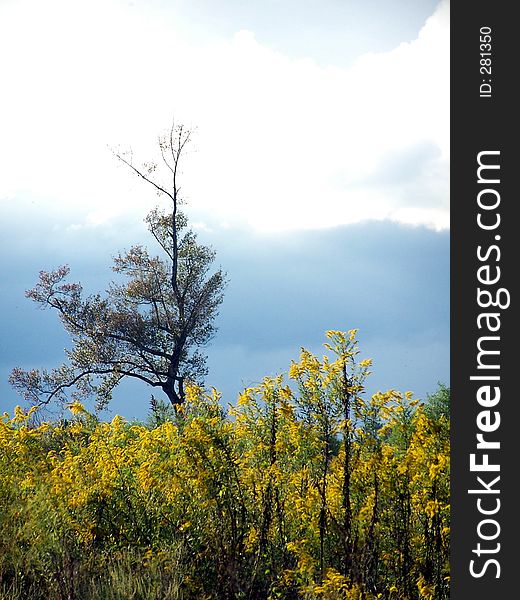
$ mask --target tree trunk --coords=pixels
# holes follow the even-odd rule
[[[177,410],[180,405],[184,403],[185,399],[184,388],[184,377],[168,377],[166,382],[162,386],[163,391],[164,391],[173,407]],[[178,382],[178,390],[175,389],[175,382]]]

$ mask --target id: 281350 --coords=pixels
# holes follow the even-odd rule
[[[485,98],[490,98],[492,94],[492,44],[491,27],[484,26],[480,28],[480,74],[482,77],[482,82],[480,85],[480,97]]]

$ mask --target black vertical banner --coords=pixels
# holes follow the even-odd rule
[[[518,26],[513,13],[514,3],[477,1],[451,3],[451,289],[452,491],[452,562],[451,600],[497,600],[520,597],[518,582],[520,571],[518,544],[520,509],[520,416],[520,367],[517,282],[520,235],[515,217],[520,201],[518,186],[520,169],[518,105],[515,62],[518,57]]]

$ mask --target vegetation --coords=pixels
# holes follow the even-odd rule
[[[24,370],[16,367],[11,373],[10,382],[33,405],[47,404],[53,400],[96,398],[98,409],[106,406],[111,399],[113,390],[123,378],[137,379],[164,392],[172,405],[177,406],[185,401],[185,381],[201,381],[206,372],[205,357],[198,350],[208,343],[215,331],[214,320],[223,299],[225,276],[221,270],[210,272],[215,255],[213,250],[198,243],[196,234],[188,228],[188,219],[180,210],[179,163],[192,134],[181,124],[159,140],[163,170],[168,176],[163,184],[157,163],[148,163],[140,167],[134,166],[131,156],[116,153],[116,157],[171,204],[168,211],[152,210],[146,218],[149,230],[161,250],[161,256],[152,256],[144,246],[136,245],[115,258],[113,269],[120,276],[110,286],[105,295],[94,294],[84,298],[81,284],[68,282],[69,268],[64,266],[49,272],[41,271],[38,284],[25,294],[42,307],[54,309],[73,342],[66,364],[51,370]]]
[[[69,405],[71,418],[54,423],[38,422],[38,409],[16,409],[13,418],[6,414],[0,423],[0,598],[13,599],[248,599],[440,600],[449,598],[449,390],[442,388],[424,403],[392,390],[364,398],[364,380],[369,375],[370,360],[358,361],[356,332],[327,332],[327,355],[319,359],[305,349],[289,369],[288,378],[266,378],[260,386],[246,389],[227,411],[215,389],[210,394],[195,384],[186,385],[185,401],[175,410],[156,400],[148,424],[129,423],[117,415],[110,423],[100,421],[75,400]]]

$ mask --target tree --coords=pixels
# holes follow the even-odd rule
[[[425,410],[428,417],[437,422],[440,422],[441,418],[444,418],[444,422],[449,428],[450,414],[450,388],[439,382],[438,385],[438,389],[432,394],[427,395]]]
[[[188,228],[188,221],[184,213],[180,211],[179,164],[191,137],[191,130],[173,125],[170,131],[159,139],[159,147],[169,183],[165,186],[157,180],[158,165],[154,162],[135,167],[131,156],[115,153],[116,157],[171,204],[168,212],[155,208],[146,217],[147,227],[162,251],[162,256],[153,256],[144,246],[136,245],[116,257],[112,268],[119,276],[110,285],[105,295],[95,294],[84,298],[81,284],[67,282],[69,267],[65,265],[51,272],[41,271],[38,283],[25,295],[43,307],[56,310],[63,325],[72,338],[73,348],[67,351],[68,363],[50,371],[13,369],[9,382],[28,400],[35,404],[48,404],[52,399],[66,400],[70,391],[72,400],[95,396],[100,409],[110,401],[113,390],[123,378],[137,379],[162,390],[175,408],[184,402],[186,380],[199,381],[206,373],[206,358],[199,349],[207,344],[216,331],[214,321],[221,303],[226,282],[225,274],[220,269],[210,272],[216,253],[209,247],[199,244],[195,233]]]

